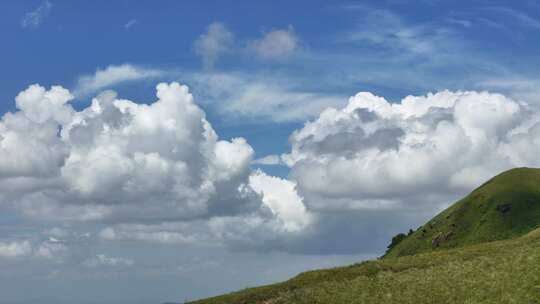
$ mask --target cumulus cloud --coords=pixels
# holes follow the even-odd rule
[[[502,95],[485,92],[456,92],[444,91],[424,96],[408,96],[398,103],[391,103],[370,93],[363,92],[351,97],[347,106],[341,109],[330,108],[322,112],[318,118],[293,133],[291,137],[292,151],[281,158],[291,167],[291,177],[298,182],[298,190],[311,210],[346,209],[367,210],[371,209],[392,210],[438,208],[451,202],[450,200],[466,193],[490,177],[506,169],[519,166],[539,166],[540,162],[536,156],[540,149],[540,128],[538,111],[530,105],[518,102]]]
[[[44,0],[36,9],[25,14],[21,21],[21,27],[26,28],[35,29],[40,25],[50,12],[52,8],[52,4],[48,0]]]
[[[227,29],[225,25],[219,22],[214,22],[209,25],[206,32],[198,37],[194,44],[194,48],[197,55],[199,55],[202,59],[204,67],[208,68],[212,68],[220,56],[231,51],[232,46],[234,39],[233,33]]]
[[[90,106],[79,111],[74,110],[69,103],[73,97],[68,90],[55,86],[49,90],[34,84],[16,97],[17,112],[5,114],[0,121],[0,189],[3,196],[0,202],[18,209],[28,216],[53,220],[86,221],[106,221],[119,224],[103,230],[99,235],[104,239],[130,239],[171,243],[217,240],[225,245],[229,240],[249,243],[252,237],[262,240],[281,234],[297,232],[309,224],[309,215],[291,183],[251,172],[250,166],[254,151],[244,138],[220,140],[202,111],[195,103],[187,87],[176,83],[159,83],[156,88],[157,101],[149,104],[141,104],[118,98],[114,92],[106,91],[94,98]],[[51,243],[34,250],[40,256],[51,255],[53,244],[70,235],[65,229],[50,229]],[[274,187],[255,186],[254,181],[265,177]]]
[[[289,56],[297,50],[298,46],[298,38],[294,31],[294,27],[290,26],[286,29],[273,30],[266,33],[259,39],[252,40],[248,44],[248,50],[249,50],[258,57],[262,59],[277,59]]]
[[[253,150],[242,138],[234,139],[230,142],[220,140],[205,118],[204,112],[194,104],[193,99],[187,88],[176,83],[168,84],[162,83],[157,86],[158,101],[148,105],[117,99],[114,92],[106,92],[93,99],[91,106],[77,113],[66,101],[72,97],[66,90],[55,87],[48,91],[37,85],[31,86],[17,97],[18,112],[6,114],[0,122],[0,132],[3,156],[0,165],[0,176],[6,176],[14,182],[16,178],[27,177],[33,180],[18,181],[20,186],[46,187],[46,189],[29,189],[18,198],[18,204],[30,215],[52,217],[65,217],[73,219],[103,219],[109,217],[149,218],[158,217],[186,218],[207,216],[211,209],[221,213],[220,206],[228,201],[238,202],[237,208],[248,208],[249,204],[237,189],[247,178]],[[48,108],[46,112],[39,111],[43,107]],[[136,205],[141,208],[129,207]]]
[[[84,75],[80,77],[74,90],[74,95],[79,96],[84,96],[118,84],[133,81],[137,81],[147,79],[155,79],[164,76],[167,72],[161,70],[144,68],[128,64],[124,64],[120,65],[111,65],[103,69],[97,69],[95,73],[91,75]]]

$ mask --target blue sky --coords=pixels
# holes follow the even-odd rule
[[[299,54],[286,60],[265,62],[242,54],[225,54],[214,67],[219,72],[238,72],[278,78],[284,74],[291,77],[296,89],[320,92],[329,92],[345,98],[363,89],[396,100],[410,94],[421,94],[440,89],[464,89],[493,88],[481,81],[533,78],[538,64],[534,59],[539,44],[533,37],[540,25],[536,19],[538,8],[534,2],[476,1],[465,2],[421,1],[413,6],[404,1],[317,3],[308,8],[301,0],[292,5],[286,2],[262,3],[238,2],[233,6],[219,2],[161,1],[155,6],[147,2],[119,1],[111,3],[53,2],[36,27],[21,28],[21,17],[40,6],[41,2],[24,1],[3,3],[2,32],[5,44],[1,65],[9,77],[5,77],[1,98],[3,111],[12,109],[15,94],[30,84],[74,86],[78,77],[111,65],[130,64],[178,71],[179,76],[165,77],[161,80],[182,79],[182,72],[201,71],[201,61],[194,51],[193,43],[211,22],[222,22],[235,36],[239,45],[268,31],[293,26],[299,40]],[[371,43],[349,37],[365,29],[381,34],[386,26],[408,28],[416,32],[413,38],[430,45],[425,52],[416,53],[405,46]],[[141,85],[153,86],[153,81],[131,86],[115,86],[124,96],[144,100],[152,99],[152,91],[141,89]],[[223,136],[250,136],[227,125],[222,132]],[[388,23],[382,18],[376,18],[377,10],[400,20]],[[281,150],[286,149],[286,141],[271,142]],[[494,90],[505,91],[513,88],[494,86]],[[292,124],[284,133],[296,128],[299,124]],[[270,149],[263,144],[257,151]],[[213,117],[217,122],[223,118]]]
[[[363,1],[70,1],[48,0],[44,1],[5,1],[0,4],[1,67],[0,120],[0,253],[0,303],[74,303],[154,303],[192,299],[287,278],[303,270],[350,263],[381,254],[393,234],[413,228],[497,172],[516,166],[539,166],[536,159],[539,87],[540,5],[534,1]],[[175,83],[188,86],[191,96]]]

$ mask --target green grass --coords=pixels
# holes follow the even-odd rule
[[[225,295],[193,302],[199,304],[235,303],[241,304],[328,303],[406,303],[417,304],[438,303],[511,303],[540,304],[540,227],[540,206],[540,169],[518,168],[503,173],[493,178],[441,213],[411,234],[394,238],[394,245],[382,259],[364,262],[349,266],[303,273],[285,282],[243,290]],[[450,232],[450,236],[434,247],[432,240],[438,234],[444,235]],[[501,206],[507,206],[505,212],[501,212]]]
[[[306,272],[286,282],[249,289],[213,298],[192,302],[199,304],[233,303],[274,304],[297,303],[390,303],[432,304],[451,303],[511,303],[540,304],[540,229],[519,238],[493,242],[396,258],[388,258],[332,269]]]

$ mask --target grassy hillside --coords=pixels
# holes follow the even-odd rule
[[[392,247],[382,259],[364,262],[349,266],[303,273],[286,282],[249,289],[221,296],[194,302],[200,304],[235,303],[241,304],[318,303],[474,303],[515,303],[540,304],[540,228],[534,229],[540,226],[540,169],[518,168],[503,173],[493,178],[412,233],[395,236]]]
[[[235,303],[252,304],[319,303],[363,303],[437,304],[452,303],[513,303],[540,304],[540,228],[520,238],[436,251],[416,255],[370,261],[346,267],[307,272],[285,282],[241,291],[213,298],[192,302],[199,304]]]
[[[540,226],[540,169],[524,168],[517,168],[502,173],[493,178],[419,228],[413,233],[407,236],[402,235],[394,241],[399,242],[389,250],[385,257],[394,257],[414,254],[444,248],[451,248],[520,236]]]

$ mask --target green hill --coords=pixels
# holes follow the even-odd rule
[[[454,303],[517,303],[540,304],[540,228],[534,229],[540,226],[540,169],[518,168],[503,173],[493,178],[409,235],[399,235],[393,239],[393,245],[382,259],[364,262],[349,266],[303,273],[285,282],[249,289],[221,296],[193,302],[199,304],[235,303],[240,304],[331,303],[406,303],[425,304]]]
[[[540,226],[540,169],[524,168],[517,168],[499,174],[476,189],[467,196],[439,214],[411,234],[407,235],[402,234],[395,237],[392,246],[384,257],[396,257],[434,250],[457,247],[498,240],[513,238],[524,234]]]
[[[403,257],[364,262],[350,266],[303,273],[286,282],[249,289],[217,297],[193,302],[197,304],[254,304],[319,303],[398,304],[420,304],[469,303],[481,304],[494,303],[511,303],[540,304],[540,228],[524,236],[515,239],[492,242],[446,250],[441,250]]]

